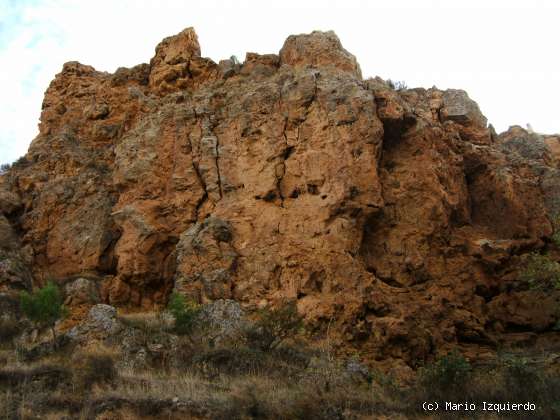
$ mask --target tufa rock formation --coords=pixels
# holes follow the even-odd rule
[[[173,289],[203,303],[234,298],[248,311],[295,298],[312,334],[327,334],[342,349],[354,348],[371,361],[409,369],[455,345],[478,356],[499,344],[546,336],[558,320],[558,293],[530,291],[517,280],[525,256],[533,250],[552,249],[553,221],[560,210],[560,137],[532,134],[517,126],[498,136],[464,90],[395,89],[379,78],[363,80],[355,57],[344,50],[334,32],[290,36],[277,56],[248,53],[243,65],[228,59],[217,64],[203,56],[192,28],[161,41],[151,62],[110,74],[76,62],[66,63],[47,89],[42,108],[40,130],[24,158],[0,179],[0,291],[6,296],[52,279],[74,291],[68,301],[78,320],[98,301],[123,308],[154,308],[164,304]]]

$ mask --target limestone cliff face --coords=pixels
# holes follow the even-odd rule
[[[524,254],[548,246],[554,229],[551,221],[560,210],[559,137],[543,137],[515,127],[498,137],[467,93],[459,90],[415,89],[395,90],[380,78],[362,80],[359,65],[331,31],[289,37],[278,55],[248,54],[243,65],[226,59],[217,64],[202,56],[195,31],[188,29],[159,43],[150,63],[108,74],[75,62],[67,63],[46,90],[39,133],[21,164],[2,177],[0,234],[11,261],[21,261],[19,273],[2,267],[0,287],[7,289],[39,284],[50,278],[62,283],[81,276],[94,281],[104,302],[119,306],[151,308],[164,303],[173,288],[203,303],[224,297],[240,301],[248,310],[292,298],[317,333],[329,327],[334,341],[356,348],[374,360],[400,361],[412,367],[416,362],[457,343],[479,349],[522,331],[549,331],[557,321],[555,295],[519,289],[516,277]]]

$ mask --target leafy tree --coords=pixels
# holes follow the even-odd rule
[[[201,306],[191,301],[186,301],[183,295],[173,292],[171,296],[167,307],[168,311],[172,314],[175,320],[175,332],[181,335],[187,335],[191,334],[195,326],[196,321],[201,310]]]
[[[279,346],[284,340],[291,336],[296,334],[303,326],[303,317],[299,315],[295,301],[292,301],[277,309],[270,309],[266,308],[259,311],[257,320],[253,326],[246,332],[247,338],[252,345],[257,347],[264,351],[272,350]]]
[[[55,323],[60,319],[66,317],[67,311],[63,304],[63,300],[58,288],[55,284],[49,281],[44,287],[35,291],[30,294],[24,291],[20,295],[20,304],[23,314],[40,328],[50,327],[53,335],[54,344],[56,342]]]

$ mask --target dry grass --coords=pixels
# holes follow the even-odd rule
[[[228,377],[221,377],[211,381],[196,373],[184,372],[171,372],[167,373],[150,371],[140,373],[129,370],[118,373],[120,379],[118,388],[104,391],[101,395],[106,396],[115,396],[133,399],[142,396],[143,398],[170,399],[178,397],[184,400],[201,402],[207,400],[209,395],[219,391],[229,389],[232,380]]]
[[[183,336],[170,338],[167,321],[154,314],[121,314],[121,320],[138,333],[126,335],[141,349],[147,343],[174,343],[174,347],[166,348],[169,359],[175,358],[174,363],[162,365],[150,362],[140,368],[133,369],[117,362],[129,356],[120,342],[109,348],[96,343],[80,349],[65,348],[29,364],[12,357],[0,371],[0,418],[101,418],[183,419],[332,419],[423,418],[422,402],[428,400],[466,401],[470,402],[528,400],[540,406],[535,418],[560,418],[560,378],[544,370],[543,365],[516,355],[508,355],[481,369],[472,367],[459,355],[438,361],[427,367],[416,385],[401,388],[389,378],[378,375],[350,374],[346,366],[333,355],[328,340],[322,348],[311,348],[292,338],[286,338],[277,346],[264,346],[241,336],[215,344]]]
[[[115,365],[116,357],[116,353],[103,348],[76,353],[72,361],[71,367],[73,375],[73,385],[82,391],[87,391],[94,385],[110,385],[115,383],[118,374]]]
[[[280,380],[260,375],[251,375],[235,376],[221,375],[210,380],[206,377],[195,372],[173,372],[166,374],[147,372],[140,374],[133,372],[121,372],[118,388],[99,391],[96,397],[100,399],[123,398],[129,400],[176,400],[178,404],[188,404],[213,413],[211,418],[268,418],[283,419],[312,418],[320,419],[337,418],[350,411],[363,416],[372,416],[379,411],[380,405],[373,387],[366,384],[360,387],[350,381],[332,380],[339,375],[326,371],[310,371],[305,373],[306,377],[298,382]]]
[[[21,332],[21,323],[14,319],[5,319],[0,317],[0,344],[8,343],[17,335]]]
[[[173,326],[173,319],[163,312],[138,312],[134,313],[119,314],[118,319],[124,324],[131,327],[145,329],[153,331],[165,331],[170,330]]]
[[[500,359],[494,366],[456,377],[459,382],[452,386],[440,387],[437,381],[448,384],[449,372],[429,376],[431,382],[419,381],[415,386],[400,389],[392,384],[361,380],[348,375],[344,368],[325,353],[320,353],[312,358],[307,367],[301,367],[296,375],[283,375],[284,362],[276,364],[281,372],[270,372],[270,367],[256,371],[232,374],[218,369],[211,375],[194,366],[180,370],[114,370],[114,360],[119,355],[107,349],[76,354],[63,366],[54,365],[52,361],[36,363],[31,366],[20,365],[0,370],[0,418],[13,418],[17,414],[39,407],[52,415],[66,415],[72,418],[92,418],[98,415],[124,413],[131,418],[155,419],[164,412],[166,418],[253,419],[318,419],[418,418],[422,417],[421,402],[427,400],[468,401],[478,403],[482,401],[509,401],[522,398],[536,403],[541,408],[536,418],[556,418],[559,407],[554,405],[560,392],[560,379],[519,358]],[[461,368],[462,364],[450,363],[450,369]]]
[[[531,414],[531,418],[547,419],[560,418],[560,377],[552,372],[547,370],[545,366],[519,354],[506,354],[496,359],[493,363],[478,369],[473,369],[468,374],[460,375],[460,380],[454,384],[449,382],[449,372],[438,375],[428,375],[431,381],[421,381],[415,386],[405,391],[410,404],[402,407],[405,411],[411,414],[421,414],[421,405],[423,401],[430,401],[469,402],[481,407],[483,402],[510,402],[521,403],[530,402],[536,404],[537,410]],[[469,417],[474,415],[468,412],[443,414],[441,418]],[[527,418],[527,412],[507,412],[509,418]],[[462,370],[462,364],[448,365],[451,370],[456,369]],[[432,369],[435,365],[427,368]]]

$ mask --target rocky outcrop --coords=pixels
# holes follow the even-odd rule
[[[68,337],[75,341],[84,343],[93,339],[101,340],[114,337],[125,328],[117,318],[117,312],[114,307],[104,304],[98,304],[91,307],[84,322],[70,330],[67,334]]]
[[[10,220],[16,218],[21,209],[21,202],[19,196],[8,189],[10,187],[0,184],[0,299],[7,300],[11,300],[16,297],[17,292],[31,289],[32,278],[29,268],[32,259],[30,247],[22,248],[20,239]]]
[[[279,53],[280,63],[295,67],[320,67],[324,69],[334,68],[337,71],[344,71],[349,73],[359,79],[361,78],[361,71],[358,63],[355,57],[343,48],[337,36],[332,31],[326,32],[315,31],[310,34],[294,35],[288,37]]]
[[[230,58],[217,64],[202,56],[196,35],[190,28],[159,43],[152,62],[109,74],[75,62],[65,64],[46,91],[39,133],[25,158],[26,162],[4,175],[5,190],[0,190],[0,209],[6,215],[0,233],[12,251],[25,254],[37,286],[50,277],[62,283],[81,277],[86,280],[70,290],[70,302],[151,308],[163,305],[173,289],[203,303],[232,298],[248,311],[293,298],[308,322],[310,334],[328,334],[340,348],[358,348],[365,358],[409,369],[452,346],[460,345],[475,353],[518,331],[549,331],[557,321],[554,291],[546,298],[520,284],[517,275],[528,252],[545,249],[558,253],[551,242],[559,199],[558,137],[536,135],[516,127],[498,136],[464,90],[395,89],[379,78],[363,80],[356,60],[332,32],[290,36],[278,55],[248,53],[243,65]],[[90,302],[86,289],[100,293]]]

